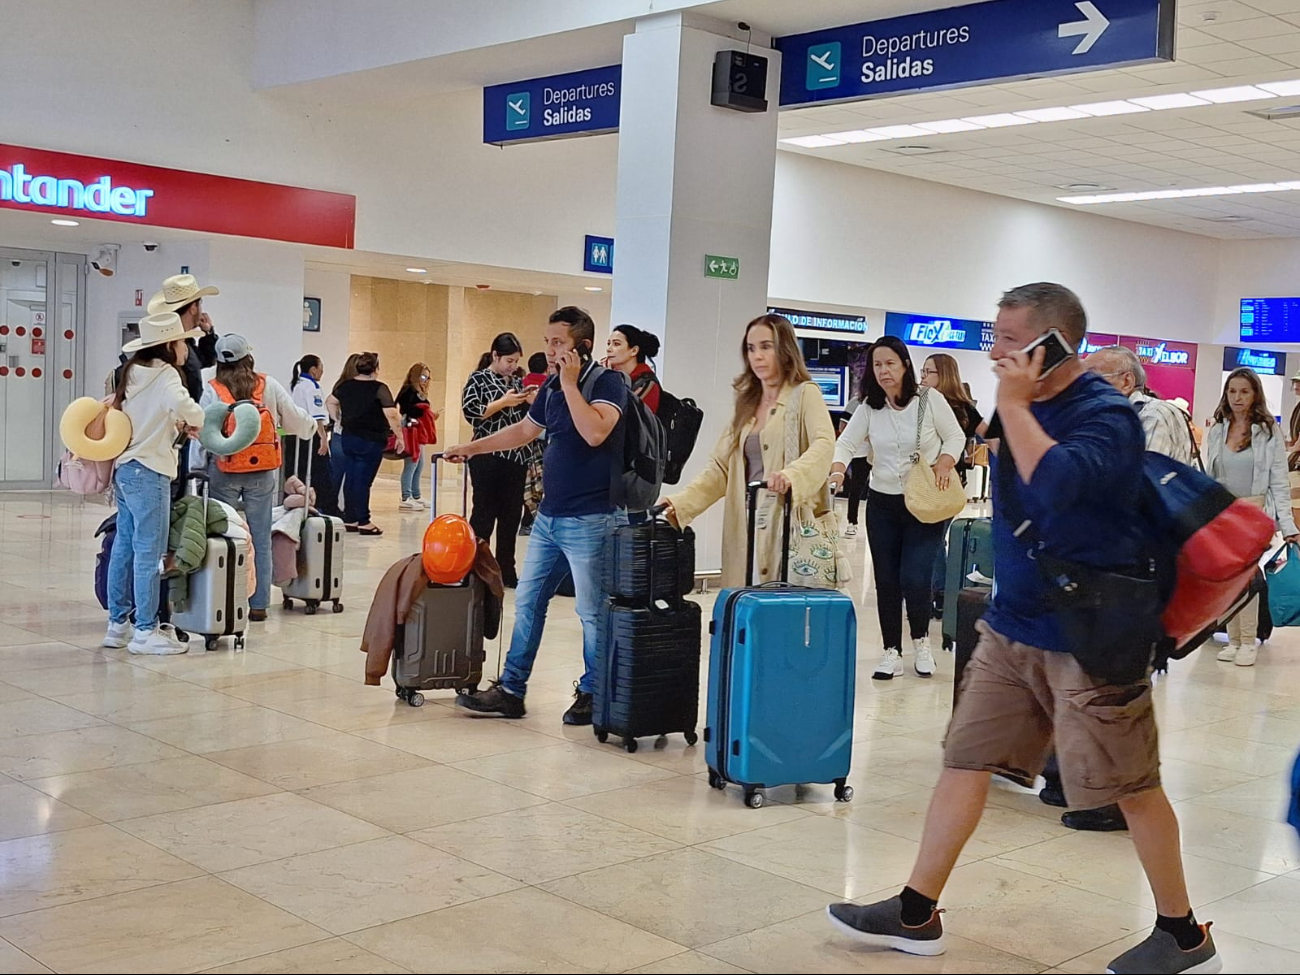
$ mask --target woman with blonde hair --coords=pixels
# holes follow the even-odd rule
[[[763,315],[747,324],[740,348],[744,369],[734,382],[735,406],[732,422],[716,444],[703,470],[686,487],[664,499],[669,518],[684,528],[718,500],[725,499],[721,583],[724,587],[744,585],[746,577],[747,539],[747,484],[760,482],[777,495],[792,494],[792,512],[804,531],[792,532],[789,581],[807,585],[836,588],[849,580],[837,547],[838,533],[827,483],[835,442],[830,415],[819,387],[811,381],[791,322],[779,315]],[[780,578],[784,511],[771,496],[761,506],[757,521],[755,582],[770,582]]]
[[[400,507],[404,510],[420,510],[427,507],[421,499],[420,488],[424,445],[434,443],[434,422],[440,417],[440,413],[432,409],[427,396],[431,369],[421,361],[410,367],[396,399],[403,423],[407,453],[403,458]]]
[[[1284,434],[1276,422],[1269,408],[1260,378],[1252,369],[1243,367],[1230,373],[1211,425],[1205,437],[1205,465],[1208,473],[1236,495],[1260,507],[1272,518],[1288,542],[1300,541],[1300,536],[1292,514]],[[1257,658],[1258,600],[1253,598],[1228,624],[1228,644],[1218,655],[1218,660],[1244,667],[1254,666]]]

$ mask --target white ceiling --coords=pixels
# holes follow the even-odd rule
[[[1056,205],[1066,183],[1096,183],[1121,192],[1273,182],[1300,178],[1300,120],[1269,121],[1247,114],[1252,110],[1300,103],[1300,96],[989,130],[905,140],[944,151],[925,155],[898,155],[896,142],[880,142],[807,150],[782,145],[782,149],[997,194]],[[780,119],[781,138],[869,127],[1274,81],[1300,79],[1300,0],[1181,0],[1176,63],[1172,63],[782,112]],[[1300,236],[1300,192],[1089,206],[1087,211],[1222,238]],[[1221,223],[1223,217],[1244,217],[1241,222]]]

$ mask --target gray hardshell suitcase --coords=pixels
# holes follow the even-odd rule
[[[234,649],[244,649],[244,636],[248,623],[248,549],[246,540],[223,536],[216,536],[207,538],[207,551],[200,567],[188,576],[188,596],[185,603],[172,611],[172,623],[177,628],[204,639],[206,651],[214,649],[222,636],[234,636]],[[199,486],[204,502],[208,504],[208,481],[206,475],[193,473],[190,480]]]
[[[398,626],[393,646],[392,673],[398,698],[417,708],[424,703],[423,690],[452,688],[460,693],[475,693],[481,681],[484,661],[484,617],[487,586],[472,570],[460,584],[448,586],[431,583],[419,594],[404,624]],[[441,453],[430,456],[431,476],[431,519],[437,517],[438,488],[437,468]],[[468,473],[464,472],[465,481],[464,508],[468,514]]]
[[[342,601],[343,553],[345,529],[343,519],[316,514],[306,517],[301,528],[297,578],[281,588],[284,609],[292,610],[295,598],[305,603],[304,612],[313,616],[322,603],[332,603],[334,613],[341,613],[344,609]],[[307,461],[305,483],[309,493],[311,488],[311,457]],[[310,452],[311,440],[299,440]]]

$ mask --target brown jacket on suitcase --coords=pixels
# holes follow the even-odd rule
[[[397,628],[405,623],[416,598],[427,586],[429,581],[423,569],[422,556],[417,554],[402,559],[392,565],[381,580],[372,602],[362,636],[361,651],[367,655],[365,684],[378,686],[389,669]],[[500,568],[487,543],[479,540],[473,571],[487,586],[492,598],[485,610],[485,638],[495,637],[497,627],[489,625],[494,620],[499,627],[501,602],[505,595]]]

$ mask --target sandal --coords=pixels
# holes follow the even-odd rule
[[[363,536],[379,536],[383,534],[383,531],[377,526],[371,525],[370,527],[366,528],[359,527],[356,529],[357,533]]]
[[[354,524],[345,524],[345,530],[350,533],[356,533],[360,530],[358,525]]]

